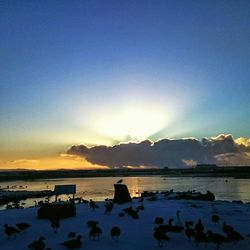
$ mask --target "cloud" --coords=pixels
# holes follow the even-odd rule
[[[249,147],[250,147],[250,138],[247,138],[241,137],[235,140],[237,144],[241,144],[246,146]]]
[[[138,167],[142,166],[147,167],[162,167],[167,166],[172,168],[177,167],[186,167],[195,164],[200,164],[204,163],[208,164],[229,165],[250,165],[250,146],[245,142],[249,142],[249,138],[234,139],[232,135],[226,135],[222,134],[215,137],[205,138],[198,140],[194,138],[174,139],[164,139],[154,142],[147,140],[142,141],[138,143],[136,142],[123,143],[112,146],[101,146],[88,147],[84,145],[72,146],[67,152],[67,154],[81,156],[91,163],[110,167],[110,168],[130,166],[133,167]]]
[[[26,164],[33,163],[37,163],[40,161],[36,159],[17,159],[15,160],[9,161],[9,163],[16,164]]]

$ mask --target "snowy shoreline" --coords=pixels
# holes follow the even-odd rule
[[[13,209],[0,211],[0,220],[2,225],[7,224],[13,226],[17,223],[24,222],[28,223],[32,226],[25,232],[18,233],[16,239],[12,238],[8,239],[4,232],[3,226],[0,236],[0,242],[1,250],[24,249],[28,249],[27,245],[41,236],[45,238],[46,247],[53,249],[67,249],[59,244],[67,239],[68,232],[75,232],[82,235],[82,249],[91,249],[95,250],[100,249],[117,249],[121,250],[130,249],[145,249],[143,250],[159,249],[157,242],[153,235],[155,226],[154,221],[156,217],[162,217],[167,224],[170,217],[176,221],[176,210],[181,211],[180,216],[182,223],[186,221],[192,221],[197,224],[198,218],[202,220],[206,231],[210,230],[214,232],[222,234],[222,223],[224,221],[233,226],[245,239],[236,244],[229,242],[222,243],[220,249],[249,249],[250,219],[250,203],[243,204],[234,202],[218,201],[176,200],[166,200],[165,196],[158,193],[156,201],[150,201],[146,197],[142,203],[139,198],[134,199],[130,202],[122,205],[115,204],[113,209],[110,215],[105,215],[105,202],[97,202],[98,208],[94,210],[87,204],[76,204],[76,217],[67,218],[60,221],[60,227],[57,234],[53,233],[49,220],[37,218],[37,213],[38,207],[21,209]],[[216,249],[216,245],[212,243],[208,243],[207,247],[202,243],[198,244],[192,240],[188,239],[184,232],[178,233],[169,232],[168,235],[170,240],[164,243],[162,248],[169,249]],[[89,228],[85,223],[90,220],[97,220],[103,232],[99,240],[93,241],[88,238]],[[134,219],[126,214],[122,217],[119,216],[123,209],[131,206],[135,208],[143,204],[144,210],[139,211],[139,219]],[[121,236],[116,242],[110,237],[110,229],[114,226],[119,226],[121,229]],[[211,217],[215,214],[219,215],[220,219],[218,223],[213,223]]]

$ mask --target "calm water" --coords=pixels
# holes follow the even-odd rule
[[[158,176],[148,176],[146,177],[123,177],[123,182],[128,186],[131,196],[139,196],[144,191],[163,191],[173,189],[176,191],[181,191],[194,190],[202,192],[209,190],[214,193],[217,199],[233,201],[231,200],[241,200],[245,202],[250,202],[250,179],[217,178],[211,177],[179,177],[173,178]],[[49,179],[30,181],[18,181],[4,182],[0,183],[1,188],[5,188],[9,185],[10,190],[44,190],[48,189],[53,190],[55,184],[77,184],[77,192],[76,197],[81,197],[84,199],[92,199],[96,201],[101,201],[107,198],[113,198],[114,193],[113,184],[117,182],[120,178],[118,177],[100,177],[98,178],[77,178],[55,179]],[[25,200],[26,206],[34,205],[34,199]],[[50,200],[54,200],[53,196]],[[227,179],[229,182],[224,182]],[[66,197],[62,197],[63,200]]]

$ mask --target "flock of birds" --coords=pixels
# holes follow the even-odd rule
[[[221,220],[218,214],[212,214],[211,221],[217,228],[216,232],[209,230],[205,230],[205,227],[201,219],[197,219],[197,221],[186,221],[183,223],[180,216],[181,212],[177,210],[175,219],[169,218],[166,224],[164,218],[157,216],[153,222],[152,220],[153,228],[152,236],[156,241],[157,247],[162,247],[166,241],[171,240],[171,234],[173,233],[186,235],[189,241],[197,245],[202,244],[206,246],[211,243],[215,244],[217,250],[219,249],[222,243],[231,243],[235,244],[245,238],[231,226],[224,222],[221,225]],[[29,229],[31,225],[25,222],[21,222],[13,226],[6,224],[4,226],[4,231],[8,238],[16,238],[17,235]],[[75,232],[69,232],[67,236],[69,238],[65,241],[59,244],[68,249],[77,249],[82,247],[82,235],[78,234]],[[138,199],[138,205],[135,209],[131,206],[123,209],[117,216],[122,217],[126,214],[130,216],[134,219],[139,219],[139,213],[145,209],[143,204],[144,198],[142,197]],[[103,233],[98,221],[91,220],[86,222],[86,226],[89,228],[89,232],[88,236],[90,240],[98,241]],[[51,248],[46,247],[45,238],[41,236],[35,241],[30,243],[27,247],[32,250],[51,250]],[[54,216],[50,218],[50,225],[54,233],[58,233],[60,226],[60,219]],[[110,235],[113,240],[117,241],[121,234],[121,228],[115,224],[110,230]],[[105,209],[104,214],[108,215],[113,211],[114,203],[110,200],[108,200],[105,205]],[[100,207],[92,200],[87,202],[93,212]],[[156,196],[146,198],[148,200],[152,201],[157,200]],[[121,183],[122,179],[118,182]],[[222,233],[218,233],[219,230]]]
[[[17,223],[15,227],[4,223],[4,232],[7,236],[8,239],[12,237],[12,238],[16,239],[17,234],[24,232],[32,226],[25,222]],[[81,248],[82,244],[82,235],[78,234],[77,236],[76,232],[69,232],[68,237],[69,239],[59,244],[69,249],[76,249]],[[94,240],[99,240],[102,233],[102,230],[99,225],[98,221],[91,220],[86,222],[86,223],[89,228],[89,239]],[[27,245],[27,247],[32,250],[51,250],[51,248],[46,248],[45,239],[42,235],[39,239]],[[54,233],[58,233],[60,226],[60,220],[57,216],[50,217],[50,224],[52,229]],[[113,226],[110,231],[111,238],[117,241],[121,233],[121,229],[117,226]],[[114,206],[112,201],[110,201],[105,204],[106,209],[105,210],[105,214],[110,214]],[[90,200],[88,203],[90,207],[94,210],[99,207],[94,201]]]
[[[27,229],[31,227],[31,225],[27,223],[23,222],[16,224],[16,227],[5,224],[4,227],[4,231],[8,238],[8,239],[11,237],[16,238],[16,235],[27,230]],[[76,249],[81,248],[82,244],[82,240],[81,242],[82,237],[79,233],[77,236],[76,232],[70,232],[69,231],[68,236],[69,239],[65,241],[60,243],[62,245],[69,249]],[[99,240],[102,233],[102,229],[98,226],[99,222],[91,220],[86,223],[89,228],[90,228],[89,233],[89,239],[94,240]],[[28,248],[32,250],[51,250],[51,248],[46,248],[46,246],[44,242],[45,238],[43,237],[39,237],[39,239],[33,242],[28,245]],[[116,226],[115,226],[111,228],[110,233],[112,239],[117,241],[121,233],[121,231],[120,227]],[[53,218],[52,220],[51,218],[51,226],[55,234],[56,232],[57,234],[59,227],[60,229],[60,224],[59,220]]]
[[[230,225],[223,221],[222,228],[223,234],[209,230],[206,231],[201,219],[199,219],[196,223],[193,221],[185,221],[184,226],[181,221],[180,216],[180,211],[176,211],[176,221],[173,225],[174,219],[171,217],[165,225],[163,217],[156,217],[154,222],[157,226],[154,229],[153,237],[157,240],[159,247],[163,246],[164,241],[169,241],[170,239],[167,233],[184,233],[191,242],[192,238],[197,245],[204,243],[206,247],[208,243],[213,243],[216,245],[216,249],[219,249],[222,243],[231,242],[235,244],[239,241],[245,238]],[[211,217],[211,221],[216,224],[219,224],[220,219],[219,215],[215,214]]]

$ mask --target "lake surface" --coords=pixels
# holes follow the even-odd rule
[[[122,177],[124,183],[128,186],[131,196],[139,196],[144,191],[164,191],[172,189],[175,191],[181,191],[194,190],[202,192],[210,191],[213,192],[218,200],[226,200],[230,201],[235,200],[241,200],[245,202],[250,202],[250,179],[242,179],[210,177],[174,177],[152,176],[140,177]],[[50,190],[54,190],[54,185],[59,184],[77,184],[77,190],[76,197],[81,197],[84,199],[92,199],[95,201],[102,201],[106,198],[113,198],[114,192],[113,184],[117,182],[120,178],[118,177],[99,177],[95,178],[76,178],[54,179],[49,179],[26,181],[18,181],[0,182],[1,188],[9,187],[9,190]],[[34,199],[25,200],[26,206],[34,205]],[[64,199],[68,197],[63,196],[60,198]],[[51,196],[51,200],[55,199]]]

